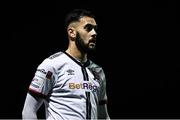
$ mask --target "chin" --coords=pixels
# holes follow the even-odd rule
[[[92,52],[95,51],[95,47],[92,48],[92,47],[88,49],[88,52]]]
[[[95,45],[91,45],[90,47],[89,45],[89,49],[95,49],[97,47]]]

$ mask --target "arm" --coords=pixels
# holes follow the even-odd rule
[[[107,104],[106,104],[101,105],[100,103],[98,111],[98,117],[99,119],[103,119],[110,120],[110,119],[107,108]]]
[[[108,120],[110,120],[109,113],[108,115],[107,101],[108,101],[106,89],[106,79],[105,74],[103,70],[100,71],[101,81],[102,79],[101,84],[100,94],[99,101],[98,116],[98,118]]]
[[[51,72],[53,68],[51,67],[51,63],[47,60],[41,64],[39,65],[33,78],[29,87],[29,92],[27,94],[22,113],[22,118],[25,119],[37,119],[37,112],[41,105],[42,105],[44,97],[46,97],[50,90],[51,90],[53,83],[52,76],[52,72]]]
[[[27,93],[26,99],[24,105],[24,107],[22,113],[22,119],[37,119],[37,114],[36,114],[38,109],[39,109],[43,102],[43,98],[37,97],[33,95],[32,95],[29,93]]]

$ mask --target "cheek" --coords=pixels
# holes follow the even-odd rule
[[[88,43],[89,41],[89,37],[86,33],[86,35],[82,35],[81,38],[85,43]]]

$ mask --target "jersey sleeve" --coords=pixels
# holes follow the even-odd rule
[[[107,99],[106,86],[106,79],[104,71],[101,69],[99,74],[100,76],[101,83],[99,84],[101,84],[100,91],[99,100],[98,115],[98,119],[101,119],[110,120],[109,113],[108,115],[107,103],[108,97]]]
[[[54,80],[54,73],[55,73],[53,68],[52,65],[49,60],[47,60],[47,59],[43,61],[37,68],[34,76],[29,87],[29,91],[35,93],[45,96],[49,95],[48,94],[51,90],[53,86]]]
[[[107,100],[106,86],[106,79],[105,74],[102,68],[99,73],[101,81],[100,85],[101,85],[100,89],[99,100],[99,104],[101,105],[106,104]]]

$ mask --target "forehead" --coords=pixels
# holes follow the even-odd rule
[[[90,17],[85,16],[81,18],[80,17],[79,23],[84,26],[84,25],[89,24],[93,24],[91,25],[96,26],[96,22],[95,19]]]

